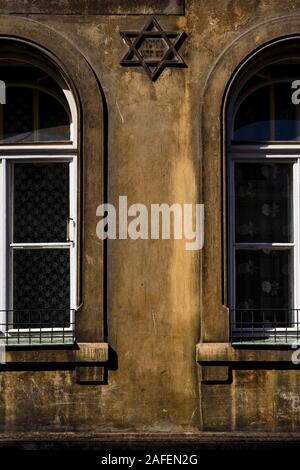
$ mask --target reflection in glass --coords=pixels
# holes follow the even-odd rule
[[[2,112],[3,128],[2,140],[6,142],[6,143],[13,142],[17,143],[18,141],[25,142],[34,140],[33,131],[34,126],[33,121],[33,109],[32,111],[33,94],[32,90],[28,88],[7,88],[6,95],[6,104],[1,106],[4,108]]]
[[[61,141],[70,139],[70,121],[68,113],[62,103],[63,101],[59,101],[51,95],[45,93],[39,92],[39,113],[38,136],[38,141]]]
[[[275,103],[275,120],[274,124],[275,130],[275,140],[287,141],[300,140],[300,119],[298,105],[293,104],[291,97],[294,90],[291,87],[291,81],[287,82],[281,83],[274,85]]]
[[[234,117],[233,136],[233,140],[239,142],[280,141],[300,141],[300,104],[295,104],[291,98],[295,90],[292,86],[293,80],[299,80],[299,63],[290,64],[286,62],[279,62],[267,66],[258,71],[254,76],[249,79],[242,89],[235,105],[236,113]]]
[[[65,95],[62,89],[52,77],[39,68],[28,63],[15,60],[0,60],[0,71],[1,79],[6,83],[6,104],[0,106],[0,143],[5,144],[22,144],[37,142],[49,142],[70,141],[70,109]]]

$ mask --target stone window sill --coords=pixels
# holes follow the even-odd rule
[[[83,383],[103,382],[104,378],[104,365],[109,361],[109,347],[108,343],[78,343],[68,346],[65,345],[48,348],[47,349],[40,346],[35,347],[33,346],[23,348],[19,347],[13,349],[9,346],[5,351],[5,360],[4,364],[24,364],[28,363],[45,364],[75,364],[76,382]]]
[[[230,378],[230,366],[239,363],[246,363],[251,369],[251,365],[262,363],[291,363],[292,359],[292,351],[291,346],[285,345],[281,345],[281,349],[277,346],[273,348],[264,346],[262,347],[257,345],[252,347],[247,346],[233,347],[231,343],[198,343],[196,347],[196,360],[202,367],[202,382],[227,382]]]

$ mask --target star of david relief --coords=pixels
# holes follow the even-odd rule
[[[152,16],[141,31],[120,31],[121,36],[129,47],[129,49],[119,63],[123,66],[142,66],[150,79],[154,82],[166,67],[186,67],[186,64],[178,51],[186,36],[184,32],[164,31],[156,19]]]

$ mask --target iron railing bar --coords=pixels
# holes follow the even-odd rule
[[[269,344],[273,342],[275,344],[290,344],[293,339],[300,339],[299,316],[299,309],[289,309],[283,308],[275,309],[270,308],[262,309],[256,308],[254,309],[234,309],[230,310],[231,320],[231,326],[230,337],[233,342],[253,342]],[[266,316],[269,312],[273,312],[273,319],[267,320]],[[261,313],[260,320],[255,313]]]
[[[0,324],[4,333],[4,338],[5,344],[30,345],[49,343],[52,344],[69,344],[76,338],[75,334],[76,320],[76,309],[45,309],[37,308],[35,309],[6,309],[0,310],[0,312],[4,312],[6,320],[4,324]],[[66,313],[68,313],[68,321],[66,321]],[[48,313],[47,318],[43,313]],[[58,318],[56,314],[60,314]],[[62,319],[60,318],[62,313]]]

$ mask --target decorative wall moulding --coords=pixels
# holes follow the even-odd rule
[[[133,67],[143,67],[150,80],[155,81],[166,67],[186,67],[186,63],[178,52],[186,36],[184,32],[166,31],[162,28],[155,17],[151,17],[140,31],[119,31],[122,37],[129,48],[123,57],[120,63],[122,66]]]
[[[36,14],[59,15],[154,15],[184,15],[185,11],[185,0],[77,0],[76,2],[72,0],[37,0],[28,2],[28,0],[0,0],[0,14]]]

